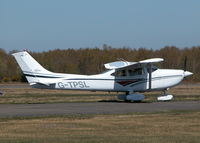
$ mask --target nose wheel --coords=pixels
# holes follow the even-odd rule
[[[164,90],[163,93],[163,95],[157,97],[157,100],[160,101],[171,101],[173,99],[173,95],[166,93],[166,90]]]

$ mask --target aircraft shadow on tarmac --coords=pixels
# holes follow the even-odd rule
[[[124,101],[120,100],[122,101],[118,100],[101,100],[97,102],[106,102],[119,103],[154,103],[151,101],[132,101],[126,100],[128,101]]]

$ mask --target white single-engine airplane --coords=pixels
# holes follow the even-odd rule
[[[122,95],[118,95],[118,98],[127,101],[141,101],[144,99],[144,95],[137,92],[158,91],[156,90],[164,91],[163,95],[156,98],[160,101],[172,100],[173,96],[169,94],[166,94],[166,90],[178,84],[186,77],[193,74],[191,72],[183,70],[167,69],[160,69],[153,65],[153,63],[164,61],[162,58],[154,58],[141,61],[137,62],[128,62],[123,60],[104,64],[105,68],[109,70],[101,74],[91,75],[65,74],[61,73],[54,73],[49,71],[43,68],[28,52],[24,51],[22,52],[14,53],[13,55],[15,58],[21,69],[28,81],[31,86],[35,88],[57,89],[76,90],[103,91],[114,92],[122,92],[126,93]]]

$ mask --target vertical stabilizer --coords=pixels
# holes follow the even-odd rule
[[[49,74],[53,73],[49,71],[42,67],[28,52],[24,51],[22,52],[20,52],[12,54],[14,56],[22,71],[26,77],[29,83],[39,82],[38,81],[37,76],[35,75],[40,74]]]

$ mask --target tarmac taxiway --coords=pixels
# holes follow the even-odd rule
[[[66,115],[87,114],[125,114],[129,113],[148,112],[161,112],[175,110],[200,110],[200,101],[180,101],[178,102],[163,102],[141,103],[137,103],[115,102],[103,102],[81,103],[62,103],[40,104],[0,104],[0,118],[11,117],[18,117],[45,116]]]

